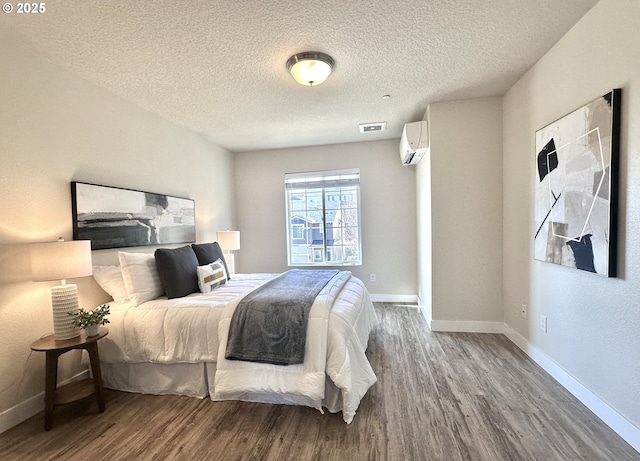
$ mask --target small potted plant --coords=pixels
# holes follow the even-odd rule
[[[86,311],[81,308],[76,312],[68,314],[73,317],[73,323],[75,326],[85,330],[87,337],[98,335],[100,326],[109,323],[107,317],[110,313],[110,306],[107,304],[103,304],[90,311]]]

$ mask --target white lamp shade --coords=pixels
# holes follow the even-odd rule
[[[63,241],[43,243],[35,243],[30,245],[30,249],[32,276],[32,281],[42,281],[61,280],[92,275],[91,240],[77,240],[75,241]]]
[[[240,231],[220,231],[216,233],[218,242],[222,250],[229,251],[234,251],[240,249]]]

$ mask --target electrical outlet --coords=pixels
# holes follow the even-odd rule
[[[527,305],[524,303],[522,303],[521,306],[521,317],[525,319],[527,318]]]
[[[546,333],[547,333],[547,318],[545,315],[541,315],[540,318],[540,330]]]
[[[375,273],[371,273],[370,276],[370,282],[376,282],[376,275]]]

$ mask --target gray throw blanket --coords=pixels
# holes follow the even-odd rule
[[[323,288],[339,271],[335,270],[289,270],[246,295],[237,306],[231,320],[225,358],[229,360],[239,360],[280,365],[290,365],[303,363],[304,358],[309,312],[316,297]]]

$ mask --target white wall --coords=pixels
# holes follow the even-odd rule
[[[404,295],[414,299],[417,293],[416,267],[415,169],[401,165],[398,152],[398,140],[378,141],[236,154],[236,191],[238,207],[238,222],[241,233],[241,250],[236,253],[238,272],[277,272],[287,270],[286,231],[284,185],[284,173],[351,168],[359,168],[361,176],[362,266],[349,266],[349,270],[363,280],[373,295]],[[376,273],[377,283],[369,282],[369,273]]]
[[[417,191],[421,205],[417,218],[420,223],[420,296],[425,306],[424,311],[434,330],[494,330],[503,321],[502,296],[502,98],[484,98],[433,104],[429,105],[430,159],[425,159],[419,166]],[[431,288],[428,279],[431,272]],[[428,241],[430,233],[431,249]]]
[[[634,237],[640,225],[640,59],[640,3],[635,0],[602,0],[543,58],[509,91],[504,100],[504,303],[505,321],[534,347],[541,351],[576,380],[638,428],[640,423],[640,242]],[[609,279],[591,274],[533,260],[533,197],[535,170],[535,132],[549,123],[616,87],[622,88],[622,122],[620,162],[618,256],[618,277]],[[548,333],[543,333],[538,328],[539,315],[548,316]],[[520,317],[521,302],[529,303],[529,317],[525,320]]]
[[[430,327],[432,329],[433,311],[433,288],[432,215],[431,152],[430,150],[416,167],[416,215],[418,235],[417,240],[418,274],[418,295],[420,308]],[[429,121],[429,107],[423,119]]]
[[[35,53],[21,40],[0,32],[0,60],[3,64],[0,74],[0,188],[0,425],[1,432],[17,413],[44,407],[40,394],[44,389],[44,354],[30,351],[30,343],[53,330],[49,290],[55,283],[31,282],[28,243],[56,240],[59,236],[72,240],[70,181],[75,180],[169,194],[196,199],[197,241],[214,241],[216,230],[232,227],[234,223],[233,155],[191,132],[176,126],[66,72]],[[81,306],[90,309],[107,299],[90,276],[78,280]],[[81,371],[80,354],[72,351],[61,358],[60,380],[65,380]],[[116,262],[116,252],[112,250],[93,251],[94,261],[103,264]],[[8,409],[26,403],[28,408]]]

